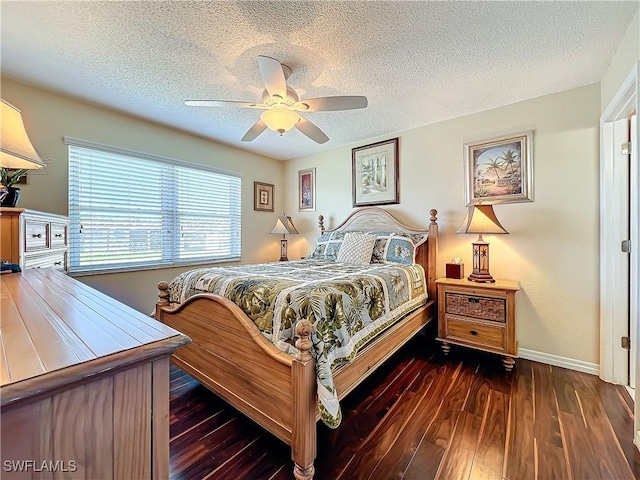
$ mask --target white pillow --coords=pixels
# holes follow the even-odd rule
[[[377,238],[373,235],[369,235],[363,232],[348,232],[345,235],[336,259],[336,262],[361,265],[370,263],[374,246]]]

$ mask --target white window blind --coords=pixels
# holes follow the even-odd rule
[[[216,170],[136,152],[130,152],[65,137],[69,150],[70,272],[105,271],[139,269],[193,263],[240,260],[241,252],[241,179],[238,174]]]

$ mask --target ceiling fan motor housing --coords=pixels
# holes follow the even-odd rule
[[[263,101],[262,103],[269,108],[286,107],[292,107],[299,99],[298,95],[293,88],[287,86],[287,95],[283,99],[280,95],[276,95],[270,96],[266,89],[264,89],[262,97]]]

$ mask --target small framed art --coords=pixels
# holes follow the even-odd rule
[[[467,206],[483,204],[500,204],[533,201],[533,161],[532,150],[533,130],[520,133],[502,136],[465,144],[465,173],[466,189],[465,194]]]
[[[257,211],[274,212],[274,185],[260,182],[254,181],[254,210]]]
[[[353,207],[374,205],[395,204],[399,203],[399,171],[398,138],[388,140],[352,149],[352,179]]]
[[[298,211],[315,211],[315,168],[307,169],[298,171],[298,198],[299,200]]]

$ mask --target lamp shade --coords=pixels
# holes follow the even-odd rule
[[[263,112],[260,117],[262,121],[266,124],[268,128],[281,134],[281,135],[287,131],[291,130],[300,119],[300,117],[296,112],[286,108],[275,108]]]
[[[26,132],[22,119],[20,110],[5,101],[0,99],[1,112],[0,161],[0,167],[15,169],[38,169],[46,166],[40,158],[30,141]]]
[[[508,234],[508,231],[502,226],[497,218],[491,205],[475,205],[470,206],[462,223],[455,233],[498,234]]]
[[[299,234],[292,222],[290,217],[284,215],[279,217],[278,218],[274,227],[270,233],[275,234],[283,234],[281,235],[290,234]]]

